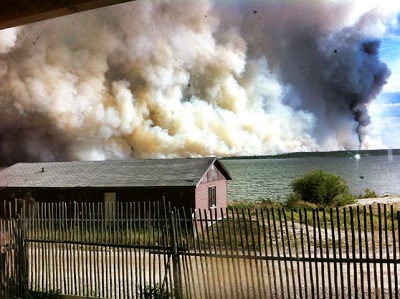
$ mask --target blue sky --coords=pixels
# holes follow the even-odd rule
[[[384,145],[390,148],[400,148],[400,27],[398,24],[397,27],[390,30],[382,40],[380,54],[380,59],[387,64],[391,71],[391,75],[381,94],[373,102],[370,107],[371,120],[372,122],[369,128],[372,134],[379,137]],[[398,19],[400,24],[400,16],[399,14]]]

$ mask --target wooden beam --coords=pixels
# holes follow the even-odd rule
[[[8,28],[57,17],[84,11],[131,1],[133,0],[0,0],[0,29]]]

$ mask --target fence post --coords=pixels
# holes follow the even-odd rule
[[[15,262],[17,290],[19,296],[22,296],[27,290],[27,264],[25,242],[25,235],[24,218],[20,216],[16,220],[16,255]]]
[[[173,285],[174,289],[173,290],[175,299],[180,299],[182,296],[182,287],[181,274],[179,256],[177,238],[177,232],[175,216],[173,211],[168,211],[170,223],[171,249],[171,253],[173,266],[172,271],[173,269],[173,281],[174,279]]]

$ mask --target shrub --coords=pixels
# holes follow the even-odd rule
[[[301,199],[301,195],[297,193],[290,193],[287,198],[287,200],[285,203],[285,207],[294,210],[304,210],[302,209],[312,210],[318,208],[318,206],[314,203],[304,201]]]
[[[335,174],[322,170],[315,170],[305,174],[303,177],[294,179],[291,183],[294,194],[299,201],[303,201],[315,204],[319,206],[341,206],[355,202],[354,196],[350,192],[348,185],[343,178]]]
[[[360,194],[356,197],[359,198],[378,198],[379,196],[375,191],[368,188],[367,187],[364,191],[364,194]]]
[[[147,299],[164,299],[171,298],[172,294],[170,294],[166,288],[158,283],[154,285],[148,284],[146,283],[145,285],[141,285],[139,286],[141,299],[142,298]]]

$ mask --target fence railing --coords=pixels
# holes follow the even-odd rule
[[[0,256],[0,293],[15,290],[58,291],[63,294],[109,298],[187,298],[399,298],[400,254],[400,212],[390,205],[358,206],[344,208],[294,211],[277,208],[253,210],[249,209],[205,210],[199,211],[172,209],[164,203],[139,203],[91,204],[64,203],[60,204],[36,204],[19,218],[0,221],[2,246],[9,246]]]

